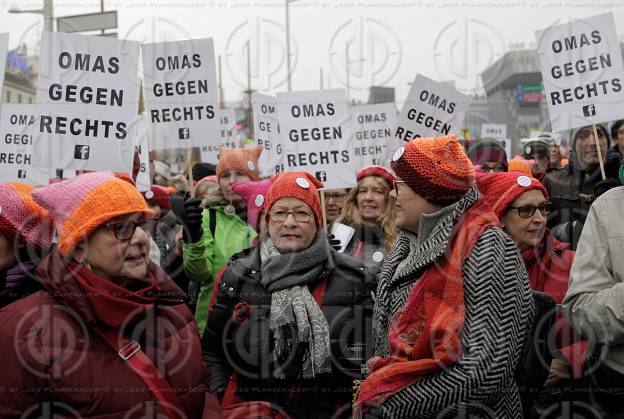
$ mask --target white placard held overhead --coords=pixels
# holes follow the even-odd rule
[[[2,88],[4,85],[4,79],[7,57],[8,51],[9,33],[0,33],[0,98],[4,98],[4,93]],[[4,102],[4,100],[0,100],[0,102]]]
[[[218,162],[219,154],[219,150],[221,146],[228,148],[237,148],[235,136],[236,117],[234,109],[224,109],[218,110],[219,120],[219,135],[220,143],[205,145],[200,148],[202,162],[215,164]]]
[[[143,192],[151,189],[151,178],[149,162],[149,148],[145,115],[140,115],[136,118],[134,133],[134,142],[135,152],[138,152],[139,156],[139,171],[137,175],[136,182],[137,190]]]
[[[471,101],[469,97],[460,93],[448,84],[440,83],[418,74],[413,82],[407,98],[400,113],[394,134],[399,140],[408,141],[416,138],[429,137],[434,137],[451,134],[459,135],[465,114]]]
[[[349,108],[352,121],[353,148],[355,161],[357,162],[358,169],[370,165],[387,165],[394,152],[400,145],[400,141],[392,134],[397,121],[397,111],[394,103],[383,103],[381,104],[375,104],[356,106]]]
[[[142,45],[144,77],[144,92],[150,149],[157,149],[200,147],[207,145],[219,145],[219,121],[218,90],[216,76],[213,40],[209,38],[147,44]]]
[[[490,138],[502,140],[507,138],[507,126],[504,124],[487,124],[485,123],[481,125],[481,138]]]
[[[553,131],[561,131],[621,118],[624,104],[624,67],[612,12],[551,27],[536,32],[538,52],[546,99]]]
[[[354,150],[350,149],[351,129],[350,116],[348,112],[346,93],[343,89],[281,93],[277,95],[278,105],[278,118],[284,151],[284,172],[306,171],[312,174],[328,188],[346,188],[355,186],[356,164]]]
[[[0,167],[0,178],[4,182],[14,181],[27,183],[38,186],[47,185],[51,174],[47,169],[43,170],[30,165],[31,161],[32,142],[34,137],[37,119],[36,110],[36,105],[28,104],[3,104],[0,117]]]
[[[75,169],[128,171],[132,160],[132,138],[129,127],[137,113],[139,96],[138,63],[139,46],[138,42],[103,37],[44,32],[42,40],[37,85],[37,102],[40,115],[36,128],[38,135],[34,137],[33,146],[32,165],[50,169]]]
[[[274,97],[254,92],[252,95],[252,101],[254,132],[255,143],[251,146],[261,145],[263,149],[258,162],[261,177],[271,176],[279,171],[283,171],[283,147],[281,140],[277,114],[277,99]]]

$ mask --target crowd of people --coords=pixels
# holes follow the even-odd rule
[[[262,148],[221,149],[218,165],[198,163],[191,169],[192,183],[183,175],[174,176],[164,162],[153,162],[153,186],[140,194],[130,176],[103,171],[82,174],[38,188],[18,182],[0,183],[0,331],[2,367],[0,417],[168,418],[387,418],[458,417],[510,418],[557,417],[571,412],[578,417],[617,417],[624,397],[624,224],[621,217],[624,206],[624,120],[610,126],[584,127],[571,132],[567,157],[551,133],[522,142],[522,154],[511,158],[497,140],[458,141],[453,135],[418,139],[403,144],[392,156],[390,167],[364,166],[354,176],[352,189],[328,189],[308,172],[288,172],[261,179],[258,163]]]

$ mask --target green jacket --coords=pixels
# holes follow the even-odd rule
[[[205,208],[202,214],[203,218],[202,224],[203,232],[201,239],[197,242],[192,244],[183,244],[183,263],[185,272],[189,279],[200,283],[200,289],[195,316],[200,335],[203,335],[208,315],[208,306],[211,299],[215,279],[219,271],[228,261],[232,255],[249,247],[256,235],[255,230],[244,221],[236,214],[230,216],[224,213],[224,206],[212,206],[216,215],[216,222],[214,226],[214,238],[210,226],[210,208]]]

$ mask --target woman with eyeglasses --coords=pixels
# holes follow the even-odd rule
[[[567,292],[570,271],[575,254],[570,248],[570,244],[559,242],[545,225],[550,208],[546,189],[538,179],[514,172],[508,173],[477,174],[477,186],[500,220],[500,225],[515,241],[525,263],[532,289],[549,294],[556,304],[561,304]],[[586,341],[581,341],[576,338],[573,331],[560,313],[554,328],[557,334],[557,350],[550,367],[550,371],[545,383],[546,387],[561,386],[573,378],[581,378],[587,346]],[[560,332],[565,332],[572,336],[565,339],[561,338]]]
[[[506,152],[501,142],[494,139],[481,139],[476,141],[467,149],[467,154],[473,165],[481,167],[479,171],[483,173],[490,172],[507,172],[508,168],[508,162]]]
[[[38,417],[131,418],[163,416],[178,419],[222,416],[216,400],[206,390],[207,370],[202,361],[199,335],[192,314],[184,303],[184,294],[166,274],[148,258],[149,244],[145,224],[153,214],[133,184],[114,176],[112,172],[93,172],[32,191],[31,197],[53,216],[58,232],[58,246],[41,263],[35,271],[43,289],[0,310],[0,330],[3,385],[15,391],[0,391],[0,418]]]
[[[187,227],[183,229],[183,263],[186,274],[194,284],[199,284],[199,292],[195,315],[201,335],[204,332],[214,285],[218,273],[232,255],[251,246],[256,235],[256,231],[247,221],[247,205],[245,200],[233,190],[233,184],[259,180],[258,159],[262,151],[261,146],[253,148],[244,148],[230,149],[221,147],[216,170],[216,175],[219,188],[215,190],[204,199],[190,198],[184,204],[183,224]]]
[[[393,187],[393,182],[396,178],[392,171],[382,166],[368,166],[363,168],[356,173],[357,186],[349,192],[341,215],[336,222],[350,226],[355,230],[345,247],[344,253],[360,258],[371,266],[376,266],[380,269],[385,256],[394,246],[397,234],[395,223],[396,211],[394,202],[389,198],[389,194]]]
[[[363,263],[347,255],[337,253],[330,245],[322,228],[321,207],[318,190],[323,185],[311,175],[302,171],[274,175],[264,203],[268,234],[262,235],[258,245],[234,257],[223,274],[203,338],[204,357],[210,370],[210,390],[220,397],[226,417],[239,418],[309,418],[350,417],[352,380],[362,377],[362,366],[369,355],[367,342],[372,304],[370,289],[374,284]]]

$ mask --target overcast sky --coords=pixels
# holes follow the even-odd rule
[[[514,45],[534,46],[534,32],[550,25],[613,11],[620,39],[624,36],[624,1],[550,1],[534,0],[520,1],[486,0],[482,1],[408,0],[345,1],[335,0],[299,0],[290,3],[292,88],[296,90],[320,89],[320,74],[322,69],[325,88],[346,87],[346,45],[349,52],[350,93],[352,98],[366,101],[370,84],[396,87],[398,103],[404,99],[415,74],[420,73],[439,81],[454,80],[457,89],[470,93],[480,89],[479,73]],[[223,79],[226,101],[239,100],[247,82],[246,42],[250,41],[252,89],[270,94],[286,90],[286,49],[284,0],[241,1],[237,0],[185,1],[105,0],[105,10],[117,10],[119,14],[118,38],[149,42],[214,37],[216,54],[222,56]],[[0,0],[0,32],[10,32],[10,48],[25,42],[32,51],[38,51],[38,41],[43,25],[42,16],[35,14],[8,14],[10,6],[25,9],[41,8],[42,1],[22,1]],[[56,17],[99,11],[100,0],[54,0],[54,12]]]

